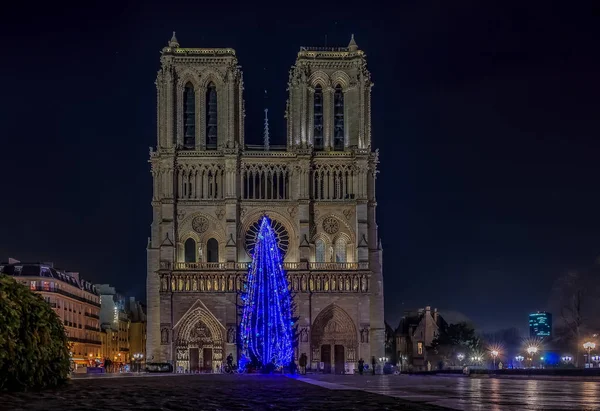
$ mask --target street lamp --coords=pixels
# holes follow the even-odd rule
[[[493,358],[493,369],[497,368],[496,367],[496,358],[499,354],[499,351],[497,350],[493,350],[490,352]]]
[[[524,359],[524,357],[520,355],[517,355],[515,358],[515,359],[520,365],[522,368],[522,362]]]
[[[589,368],[591,350],[595,349],[596,345],[595,343],[588,341],[583,344],[584,350],[585,348],[588,352],[586,365],[587,363],[588,365],[587,369],[588,368]]]
[[[529,357],[531,367],[533,367],[533,358],[538,351],[538,347],[534,345],[531,345],[526,348],[527,353],[530,355],[530,359]]]
[[[133,357],[137,366],[137,371],[139,374],[141,366],[141,361],[143,357],[143,354],[141,353],[137,353],[133,354]]]
[[[460,353],[458,355],[457,353],[457,358],[459,362],[462,362],[464,360],[465,356],[464,354]]]

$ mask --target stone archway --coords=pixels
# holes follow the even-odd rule
[[[176,372],[211,372],[218,368],[220,369],[223,362],[224,344],[224,328],[214,316],[204,307],[197,306],[187,313],[175,328],[174,353],[175,366]]]
[[[324,372],[341,373],[345,373],[346,367],[353,370],[356,359],[356,353],[358,345],[357,329],[351,317],[341,308],[335,304],[331,304],[324,309],[317,317],[314,322],[311,333],[311,340],[312,362],[315,367],[321,363],[323,363]]]

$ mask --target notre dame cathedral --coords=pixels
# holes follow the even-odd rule
[[[295,298],[299,332],[296,359],[305,352],[309,368],[336,373],[352,372],[361,357],[366,363],[384,356],[384,318],[382,256],[377,227],[375,187],[378,159],[371,142],[371,80],[364,54],[352,38],[347,48],[302,47],[290,72],[287,108],[287,145],[245,145],[243,77],[233,48],[182,48],[174,35],[161,54],[161,66],[157,76],[157,149],[149,149],[153,186],[153,220],[147,250],[147,362],[171,362],[178,372],[215,371],[231,352],[236,363],[240,292],[251,259],[260,217],[267,213],[278,238],[278,244]]]

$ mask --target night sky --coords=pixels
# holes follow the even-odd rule
[[[147,148],[156,144],[156,90],[154,84],[161,50],[176,29],[181,47],[235,47],[244,74],[246,110],[246,142],[261,143],[263,106],[270,106],[272,144],[285,144],[284,114],[288,73],[300,46],[346,46],[352,32],[367,57],[373,80],[373,140],[381,161],[378,183],[378,219],[383,246],[387,321],[395,327],[403,311],[430,305],[446,312],[452,321],[464,314],[485,331],[510,326],[525,328],[529,311],[546,308],[554,279],[568,270],[589,267],[600,254],[599,127],[600,99],[599,8],[577,2],[487,1],[476,0],[456,2],[401,1],[393,8],[378,7],[376,1],[333,5],[290,2],[278,9],[231,2],[159,3],[126,2],[79,3],[68,7],[52,2],[34,7],[26,1],[3,9],[0,28],[2,44],[0,118],[1,187],[0,216],[0,260],[51,261],[94,282],[111,283],[124,293],[145,299],[146,247],[151,221],[151,180]]]

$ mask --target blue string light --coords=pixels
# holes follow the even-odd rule
[[[252,356],[264,366],[268,364],[273,364],[277,367],[289,365],[293,357],[293,338],[292,303],[285,271],[282,266],[281,255],[276,241],[276,237],[268,217],[263,216],[258,234],[252,261],[249,267],[246,286],[242,296],[243,310],[240,328],[242,343],[242,357],[240,367],[249,362]]]

